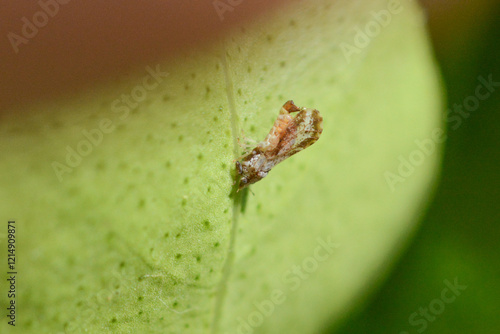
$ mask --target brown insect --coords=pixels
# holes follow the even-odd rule
[[[306,108],[298,108],[291,99],[283,105],[277,118],[271,130],[264,140],[257,145],[253,150],[237,159],[236,164],[236,169],[239,175],[239,180],[238,191],[264,178],[273,167],[282,161],[300,151],[310,146],[318,140],[323,130],[322,125],[323,120],[318,110]],[[299,113],[294,117],[290,114],[297,112]]]

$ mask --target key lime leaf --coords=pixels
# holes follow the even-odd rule
[[[341,319],[361,296],[383,278],[389,266],[414,229],[437,171],[440,147],[438,138],[442,93],[420,9],[412,2],[318,0],[292,4],[235,29],[226,38],[202,50],[180,54],[178,58],[147,66],[76,97],[41,103],[21,111],[13,110],[1,120],[1,210],[4,220],[16,218],[18,327],[24,332],[212,333],[314,333]],[[291,98],[298,105],[321,110],[324,132],[317,143],[275,167],[266,178],[251,187],[251,192],[234,193],[234,160],[241,152],[237,138],[262,140],[270,129],[283,103]],[[3,320],[2,332],[12,328]],[[6,249],[6,238],[2,239],[2,249]],[[8,290],[4,279],[1,291]]]

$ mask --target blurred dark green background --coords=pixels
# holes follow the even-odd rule
[[[394,268],[390,277],[377,292],[373,295],[337,330],[331,329],[335,334],[379,333],[409,334],[416,333],[500,333],[500,137],[500,87],[496,87],[490,97],[481,102],[459,126],[457,122],[447,122],[448,134],[440,180],[433,199],[414,239]],[[478,77],[488,78],[491,74],[494,82],[500,82],[500,1],[479,0],[475,1],[424,1],[429,17],[429,27],[447,91],[448,108],[453,109],[454,104],[462,105],[466,98],[474,95],[479,84]],[[456,280],[461,285],[467,286],[451,303],[442,302],[442,292],[446,288],[445,279],[452,283]],[[445,291],[445,299],[454,297],[449,291]]]

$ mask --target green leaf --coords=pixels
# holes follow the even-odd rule
[[[439,157],[439,143],[413,167],[413,171],[391,186],[386,179],[387,172],[398,174],[401,159],[413,161],[422,150],[415,140],[428,142],[440,124],[441,92],[419,8],[405,2],[381,24],[380,11],[392,8],[384,1],[314,1],[294,4],[234,30],[228,37],[204,50],[180,55],[177,59],[151,65],[131,75],[72,98],[41,104],[5,117],[2,123],[1,202],[3,217],[17,219],[18,293],[18,324],[24,332],[78,332],[247,333],[316,332],[343,317],[360,295],[384,276],[389,264],[412,231],[432,182]],[[242,135],[258,141],[265,137],[285,100],[293,99],[297,105],[319,109],[324,117],[324,133],[316,144],[275,167],[266,178],[251,187],[252,193],[234,193],[234,160],[240,152],[236,139]],[[362,46],[358,34],[378,24]],[[357,51],[349,56],[344,52],[347,43]],[[151,75],[155,70],[169,75]]]

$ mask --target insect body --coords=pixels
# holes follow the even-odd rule
[[[322,118],[318,110],[306,108],[299,108],[290,100],[284,104],[271,130],[264,140],[257,145],[251,152],[240,157],[236,163],[236,170],[240,176],[238,188],[238,191],[264,178],[273,167],[282,161],[300,151],[310,146],[318,140],[322,132]],[[297,112],[299,113],[294,117],[290,114]]]

